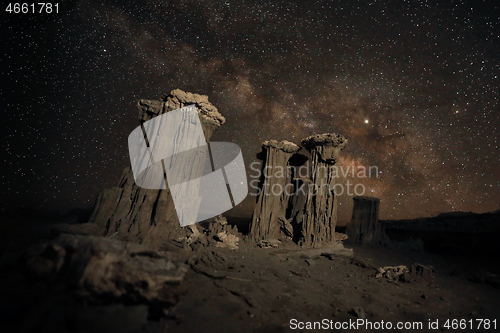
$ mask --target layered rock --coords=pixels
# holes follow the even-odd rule
[[[351,221],[346,228],[346,233],[351,244],[377,244],[381,242],[383,235],[383,231],[378,219],[379,211],[379,204],[380,200],[378,198],[365,196],[357,196],[353,197],[354,203]]]
[[[307,157],[297,153],[300,147],[288,141],[278,142],[274,140],[264,142],[262,151],[259,155],[263,161],[259,195],[250,228],[250,237],[257,241],[277,239],[288,237],[306,247],[328,246],[336,241],[335,229],[337,218],[337,202],[334,191],[336,173],[331,169],[338,159],[341,149],[347,144],[347,140],[344,136],[337,134],[321,134],[311,136],[302,140],[302,144],[311,152],[312,158],[311,164],[312,168],[307,175],[295,174],[296,167],[304,168]]]
[[[337,199],[334,192],[335,178],[335,174],[332,170],[332,168],[338,160],[340,151],[347,144],[347,140],[342,134],[327,133],[310,136],[302,140],[302,145],[312,154],[312,159],[311,182],[305,204],[301,226],[300,238],[300,242],[303,246],[314,247],[334,242],[335,240],[335,228],[337,220]]]
[[[308,178],[299,177],[301,178],[293,178],[294,188],[294,194],[290,201],[290,217],[289,221],[294,229],[294,233],[293,240],[298,243],[302,237],[301,228],[304,217],[304,211],[306,204],[311,183],[311,180]]]
[[[148,306],[150,317],[159,317],[178,303],[184,291],[181,284],[187,271],[187,266],[179,262],[178,254],[164,251],[159,252],[153,251],[146,246],[99,237],[87,236],[61,235],[60,237],[47,243],[39,244],[33,246],[23,254],[23,261],[28,274],[54,284],[60,289],[61,284],[76,297],[94,303],[109,303],[144,304]]]
[[[100,235],[147,244],[157,248],[166,240],[171,239],[184,239],[194,233],[195,225],[181,229],[169,188],[161,190],[144,189],[137,186],[131,169],[127,167],[124,171],[117,187],[106,189],[99,195],[97,203],[89,222],[96,224]],[[192,104],[196,106],[206,140],[208,141],[215,130],[225,123],[225,119],[209,101],[207,96],[186,92],[176,89],[156,100],[140,100],[137,105],[139,113],[139,121],[142,123],[167,112]]]
[[[252,239],[258,241],[266,239],[276,239],[283,235],[293,238],[293,229],[286,215],[289,203],[290,195],[293,191],[290,187],[292,176],[289,169],[291,157],[301,149],[298,145],[288,141],[282,141],[270,140],[263,143],[262,148],[262,152],[257,155],[263,160],[262,165],[261,182],[259,187],[260,191],[250,226],[249,230],[249,234]]]

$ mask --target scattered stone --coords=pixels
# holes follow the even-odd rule
[[[432,267],[425,266],[417,263],[413,264],[408,270],[408,267],[404,265],[396,266],[388,266],[379,268],[375,278],[383,277],[393,282],[403,282],[414,283],[427,284],[429,285],[434,284],[434,275]]]
[[[408,272],[403,275],[402,280],[403,282],[417,283],[430,285],[434,284],[434,271],[432,267],[416,263],[411,266]]]
[[[238,241],[242,239],[242,235],[238,231],[237,227],[229,225],[226,218],[221,215],[219,215],[214,218],[210,220],[204,230],[208,244],[213,245],[217,247],[225,247],[233,249],[238,249]]]
[[[404,265],[399,265],[401,266],[389,266],[381,267],[378,269],[378,273],[376,274],[376,278],[380,278],[383,277],[391,281],[399,281],[402,275],[408,272],[408,268]]]
[[[361,307],[355,307],[350,310],[349,313],[360,319],[365,319],[366,317],[366,315],[364,309]]]
[[[234,250],[238,249],[238,245],[239,237],[236,236],[231,234],[228,234],[224,231],[217,233],[215,239],[218,241],[216,245],[218,247],[225,247]]]
[[[189,225],[185,228],[191,230],[191,234],[187,236],[186,240],[186,244],[189,245],[190,245],[199,239],[201,235],[201,233],[198,228],[198,225],[196,224],[192,224],[194,225]]]
[[[259,247],[264,248],[278,248],[281,243],[279,240],[275,239],[264,239],[266,240],[261,240],[259,244]]]

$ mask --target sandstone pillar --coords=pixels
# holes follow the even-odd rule
[[[302,140],[302,144],[307,150],[311,152],[312,158],[311,182],[307,196],[302,220],[300,240],[299,243],[304,246],[311,247],[315,247],[331,243],[335,241],[335,228],[337,220],[337,199],[334,192],[335,178],[334,180],[335,173],[331,171],[338,159],[341,149],[347,144],[347,140],[343,135],[337,134],[329,133],[310,136]]]
[[[351,221],[346,228],[346,233],[348,237],[348,242],[354,244],[378,244],[381,240],[383,233],[378,219],[379,209],[379,204],[380,200],[378,198],[365,196],[355,196],[353,199],[354,203]]]
[[[262,148],[262,152],[257,156],[263,159],[261,177],[259,186],[260,191],[250,226],[249,234],[252,239],[258,241],[266,239],[276,239],[283,235],[293,238],[293,229],[286,215],[289,203],[290,195],[293,191],[293,185],[290,180],[292,176],[288,168],[290,165],[290,160],[301,148],[295,144],[286,140],[279,142],[275,140],[270,140],[263,143]]]
[[[177,216],[171,194],[169,189],[155,190],[140,188],[135,183],[131,168],[127,167],[124,171],[118,186],[102,191],[89,222],[96,223],[102,235],[119,239],[132,241],[158,247],[164,240],[183,238],[190,235],[192,228],[181,228]],[[217,108],[210,103],[207,96],[189,93],[176,89],[156,100],[140,100],[137,105],[139,112],[139,119],[140,123],[144,122],[164,113],[192,104],[196,106],[206,140],[208,141],[215,130],[221,126],[225,121],[224,117],[218,112]]]

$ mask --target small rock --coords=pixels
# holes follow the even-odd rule
[[[407,267],[403,265],[399,265],[401,266],[390,266],[382,267],[378,268],[378,273],[376,274],[376,278],[384,277],[391,281],[398,281],[402,275],[408,272],[409,271]]]
[[[305,261],[309,266],[313,266],[316,265],[316,262],[312,259],[305,259]]]
[[[357,317],[357,318],[364,319],[366,318],[365,312],[363,308],[361,307],[353,307],[351,311],[349,313]]]
[[[232,234],[227,234],[226,231],[222,231],[217,234],[213,239],[217,240],[216,246],[219,247],[225,247],[234,250],[238,249],[238,245],[239,237],[236,236]]]
[[[416,263],[411,266],[408,272],[405,273],[401,278],[402,281],[406,282],[426,284],[430,285],[434,284],[434,269],[430,266],[425,266],[421,264]]]
[[[259,247],[264,248],[277,248],[281,243],[279,240],[275,239],[266,239],[268,240],[263,240],[259,243]]]
[[[408,267],[403,265],[397,266],[389,266],[378,268],[378,272],[376,275],[377,278],[384,277],[393,282],[400,282],[419,283],[431,285],[434,284],[434,276],[433,269],[427,266],[422,265],[417,263],[413,265],[408,269]]]

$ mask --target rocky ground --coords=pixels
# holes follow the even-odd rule
[[[66,272],[63,279],[36,276],[27,264],[26,251],[36,243],[57,241],[61,230],[76,230],[69,226],[54,228],[53,221],[18,220],[16,225],[12,219],[2,221],[2,233],[0,291],[0,326],[4,332],[269,332],[308,331],[306,325],[303,330],[293,328],[308,322],[327,322],[333,326],[332,331],[348,331],[353,326],[336,329],[334,325],[363,319],[374,324],[391,322],[394,326],[399,322],[422,322],[423,329],[394,329],[394,331],[447,331],[444,326],[448,319],[464,320],[465,328],[448,331],[472,332],[495,332],[493,319],[500,325],[500,292],[497,276],[500,272],[500,268],[495,257],[488,259],[464,255],[456,256],[439,256],[423,252],[413,252],[400,247],[384,248],[353,247],[352,251],[344,249],[305,250],[290,242],[280,243],[270,242],[263,248],[247,241],[241,236],[236,250],[218,247],[212,242],[178,248],[170,247],[168,252],[141,254],[150,262],[158,260],[164,264],[168,254],[177,261],[176,271],[185,264],[186,272],[179,291],[180,301],[165,302],[165,290],[160,298],[145,296],[143,292],[128,288],[126,282],[121,290],[136,294],[131,298],[112,294],[104,280],[92,280],[92,267],[86,263],[80,271],[71,268],[78,255],[61,262],[61,270]],[[434,276],[408,282],[403,278],[386,275],[376,278],[380,267],[404,265],[411,267],[415,262],[434,269]],[[69,273],[87,277],[75,284],[68,283]],[[113,262],[114,267],[123,267],[118,253]],[[480,319],[490,319],[490,330],[483,324],[479,327]],[[145,253],[135,249],[125,252],[137,259],[137,253]],[[428,325],[438,320],[438,329],[429,329]],[[361,326],[357,331],[382,331]],[[159,301],[165,309],[160,315],[157,310]],[[114,288],[123,281],[115,277]],[[86,253],[98,255],[94,247]],[[81,296],[84,290],[93,297]],[[152,286],[142,288],[151,291]]]

